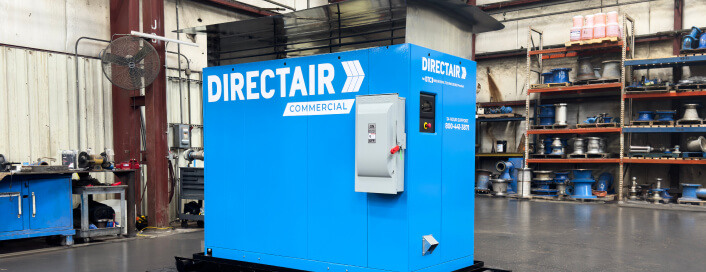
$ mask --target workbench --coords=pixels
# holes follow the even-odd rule
[[[0,240],[5,240],[49,236],[64,236],[64,243],[68,245],[73,244],[73,236],[77,234],[73,224],[72,185],[71,178],[74,173],[80,174],[87,173],[113,173],[118,181],[127,186],[120,187],[116,186],[122,190],[127,190],[127,220],[126,224],[128,237],[136,237],[135,217],[135,181],[137,170],[96,171],[85,171],[70,170],[66,171],[28,172],[0,172]]]

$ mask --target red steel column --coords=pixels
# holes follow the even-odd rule
[[[139,90],[131,91],[125,90],[113,84],[112,86],[113,139],[113,146],[115,153],[115,161],[120,162],[127,161],[131,159],[141,160],[140,153],[140,108],[132,106],[133,97],[140,95]],[[126,34],[133,30],[139,31],[139,0],[110,0],[110,24],[111,36],[114,34]],[[141,189],[139,175],[136,177],[135,198],[138,202],[141,198]],[[137,206],[138,215],[141,208],[140,202]]]
[[[168,181],[167,177],[168,173],[167,154],[168,156],[167,125],[166,84],[164,63],[165,57],[165,42],[152,40],[152,44],[157,51],[160,59],[160,71],[155,81],[145,89],[147,160],[147,177],[148,221],[150,226],[159,227],[166,227],[169,223],[169,216]],[[159,0],[143,1],[143,32],[160,36],[164,36],[164,0]]]
[[[471,56],[471,60],[475,61],[476,59],[476,34],[472,34],[472,41]],[[467,3],[468,5],[477,6],[476,0],[467,0]]]
[[[679,31],[683,29],[683,17],[684,1],[682,0],[674,0],[674,29],[675,31]],[[679,55],[681,47],[681,40],[679,39],[680,35],[677,35],[673,42],[673,54],[675,55]]]

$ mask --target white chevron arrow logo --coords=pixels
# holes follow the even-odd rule
[[[353,61],[347,61],[341,62],[347,76],[347,78],[342,89],[342,93],[353,92],[358,92],[364,80],[365,75],[361,65],[357,59]]]

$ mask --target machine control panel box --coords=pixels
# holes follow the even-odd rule
[[[189,125],[183,124],[174,124],[173,127],[173,131],[174,139],[173,146],[179,148],[189,148],[190,146],[190,129]]]
[[[405,98],[400,97],[396,94],[383,94],[379,95],[367,95],[357,96],[358,107],[356,109],[355,136],[355,156],[356,166],[355,191],[360,192],[389,194],[395,194],[404,191],[404,166],[403,159],[406,146],[405,121]]]
[[[435,133],[435,123],[436,101],[436,95],[432,93],[425,93],[421,92],[420,95],[420,114],[419,131],[425,133]]]

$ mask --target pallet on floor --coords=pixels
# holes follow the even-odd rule
[[[506,118],[523,117],[525,117],[520,114],[516,113],[501,113],[497,114],[485,114],[477,115],[477,119],[487,119]]]
[[[630,152],[629,154],[628,152],[628,157],[633,158],[678,158],[680,154],[670,153],[662,153],[656,152],[652,153],[640,152]]]
[[[657,157],[653,158],[649,157],[624,157],[627,159],[634,159],[641,160],[639,159],[648,160],[683,160],[683,158],[677,157]]]
[[[565,159],[566,157],[566,155],[564,154],[560,155],[554,154],[531,154],[529,155],[531,159]]]
[[[680,56],[695,55],[704,55],[702,54],[706,53],[706,48],[698,48],[696,49],[682,49],[679,54]]]
[[[608,195],[604,197],[590,198],[575,198],[569,197],[565,199],[568,200],[576,202],[580,202],[599,203],[604,203],[613,201],[616,199],[616,195],[612,194],[613,195]]]
[[[702,120],[677,120],[676,123],[678,125],[682,125],[692,127],[696,126],[697,127],[704,125],[704,121]]]
[[[573,84],[574,86],[579,85],[584,85],[603,84],[619,82],[619,79],[594,79],[592,80],[582,80],[573,82]]]
[[[601,38],[585,40],[575,41],[570,41],[565,43],[565,47],[569,47],[576,46],[592,44],[609,43],[611,43],[619,41],[619,37],[604,37],[606,38]]]
[[[570,83],[544,83],[542,84],[531,84],[530,88],[533,89],[543,89],[547,88],[564,87],[570,86]]]
[[[528,199],[533,200],[558,200],[558,196],[553,196],[541,195],[537,195],[531,194]]]
[[[639,121],[635,120],[637,121],[630,121],[631,126],[653,127],[672,127],[675,125],[675,121],[660,121],[656,120],[648,121]]]
[[[675,85],[675,89],[680,90],[691,90],[706,89],[706,83],[702,83],[698,84],[679,84]]]
[[[586,154],[570,154],[569,153],[568,158],[588,159],[594,158],[598,158],[602,159],[609,158],[613,157],[613,155],[608,153],[592,154],[584,153]]]
[[[635,93],[664,93],[669,92],[673,90],[673,86],[671,85],[661,85],[657,86],[636,86],[638,87],[632,86],[627,86],[626,89],[626,93],[630,94]]]
[[[620,124],[618,123],[591,123],[589,124],[583,123],[579,124],[575,124],[578,129],[587,128],[611,128],[620,127]]]
[[[702,159],[706,158],[706,152],[682,152],[682,157],[686,159]]]
[[[570,126],[568,124],[566,125],[561,125],[555,124],[553,125],[533,125],[532,124],[531,129],[566,129]]]
[[[683,205],[691,205],[702,206],[706,206],[706,200],[685,200],[677,199],[677,203]]]

